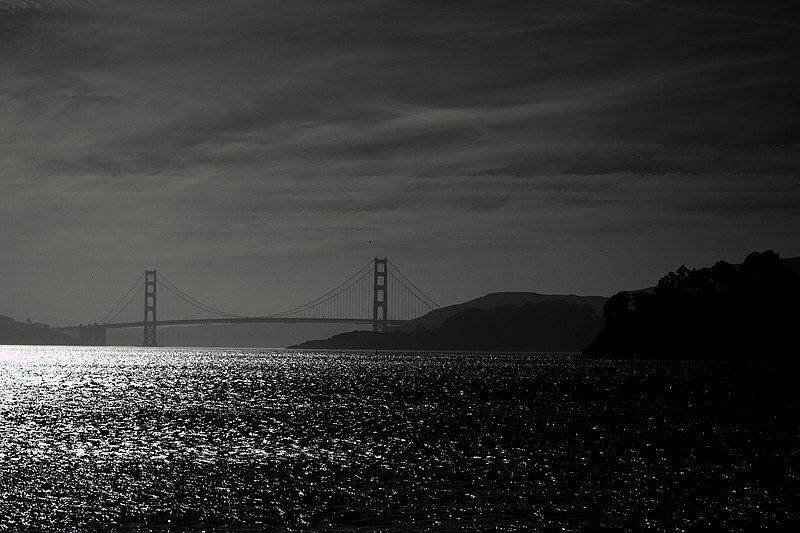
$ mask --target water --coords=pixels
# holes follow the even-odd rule
[[[800,523],[797,397],[771,381],[781,376],[754,365],[728,363],[616,362],[522,355],[310,353],[246,350],[29,347],[0,347],[0,531],[452,531],[707,530],[795,530]]]

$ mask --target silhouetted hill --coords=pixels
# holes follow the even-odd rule
[[[67,345],[76,344],[75,340],[61,333],[51,330],[42,324],[37,324],[17,322],[12,318],[6,316],[0,315],[0,344],[39,345]]]
[[[470,309],[490,310],[506,306],[523,306],[528,303],[541,303],[551,301],[563,301],[567,303],[578,305],[588,304],[592,307],[598,316],[602,315],[603,306],[607,298],[600,296],[580,296],[572,294],[566,295],[547,295],[531,292],[496,292],[458,304],[451,305],[437,309],[415,320],[411,321],[401,329],[405,331],[413,331],[422,323],[427,330],[441,326],[446,319],[460,312]]]
[[[796,328],[800,320],[800,276],[796,273],[800,262],[797,258],[782,260],[774,251],[752,252],[741,265],[733,265],[721,260],[711,267],[691,270],[683,266],[661,278],[653,291],[633,293],[623,291],[609,298],[604,307],[604,326],[595,339],[582,351],[585,356],[622,358],[729,359],[791,360],[800,338]]]
[[[574,304],[563,301],[547,301],[535,303],[526,303],[520,307],[508,305],[492,309],[466,309],[446,318],[440,328],[426,329],[421,323],[414,332],[396,331],[381,333],[358,331],[336,335],[329,339],[307,342],[291,347],[307,349],[369,349],[488,351],[556,351],[561,352],[578,351],[595,336],[602,326],[602,320],[590,304]]]

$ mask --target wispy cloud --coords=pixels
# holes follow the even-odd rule
[[[4,12],[17,13],[31,10],[42,11],[49,11],[57,9],[67,9],[94,3],[102,0],[0,0],[0,12]]]
[[[749,23],[796,28],[800,28],[800,23],[789,20],[755,16],[751,16],[718,10],[708,9],[701,9],[673,4],[671,3],[646,0],[598,0],[604,2],[637,7],[654,7],[688,14],[721,19],[728,19],[736,21],[741,21]]]
[[[710,0],[682,7],[665,2],[399,2],[391,0],[301,1],[196,1],[0,2],[0,235],[9,250],[3,272],[47,276],[54,255],[74,274],[100,263],[110,270],[149,261],[167,262],[174,269],[206,268],[219,272],[236,260],[289,265],[294,258],[387,254],[441,265],[443,273],[473,259],[505,269],[509,284],[527,279],[523,264],[537,264],[536,279],[548,279],[551,287],[567,285],[571,271],[544,265],[578,259],[603,247],[629,258],[640,252],[661,258],[668,248],[699,258],[714,252],[741,255],[761,239],[772,247],[799,248],[800,244],[784,227],[798,218],[798,106],[792,72],[800,57],[794,24],[769,24],[779,10],[754,4],[722,11]],[[632,273],[623,267],[611,274],[600,265],[585,281],[605,290]],[[489,290],[491,284],[464,271],[464,284]],[[725,237],[733,225],[742,224],[739,236]],[[314,277],[308,265],[295,274]]]

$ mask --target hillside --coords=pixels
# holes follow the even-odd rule
[[[51,330],[42,324],[37,324],[18,322],[11,318],[6,316],[0,315],[0,344],[5,344],[12,345],[16,344],[23,345],[67,345],[76,344],[75,340],[58,332]]]
[[[608,298],[600,296],[580,296],[572,294],[566,295],[548,295],[531,292],[496,292],[461,303],[440,308],[430,312],[416,320],[410,322],[401,329],[405,331],[415,331],[421,323],[426,329],[438,328],[449,318],[456,314],[469,309],[490,310],[507,306],[521,307],[528,303],[541,303],[551,301],[561,301],[576,305],[590,305],[598,316],[602,316],[603,305]]]
[[[740,266],[720,261],[710,267],[689,270],[685,265],[662,277],[652,292],[631,293],[623,291],[609,298],[604,308],[604,326],[590,345],[583,350],[584,356],[618,358],[715,359],[745,359],[793,362],[799,337],[795,326],[800,320],[800,277],[797,273],[798,258],[782,260],[775,251],[751,252]]]
[[[490,309],[467,308],[445,319],[440,327],[429,329],[420,324],[414,332],[396,330],[384,333],[368,331],[357,331],[335,335],[329,339],[306,342],[292,347],[306,349],[369,349],[479,351],[575,352],[579,351],[595,336],[604,323],[590,304],[574,304],[563,301],[546,301],[536,303],[528,302],[521,306],[507,305]]]

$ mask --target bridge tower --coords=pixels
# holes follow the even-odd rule
[[[156,329],[156,270],[145,270],[144,298],[144,335],[143,346],[148,347],[153,347],[157,346]]]
[[[380,332],[384,331],[388,320],[387,311],[387,258],[380,259],[376,257],[374,261],[373,307],[373,331]]]

